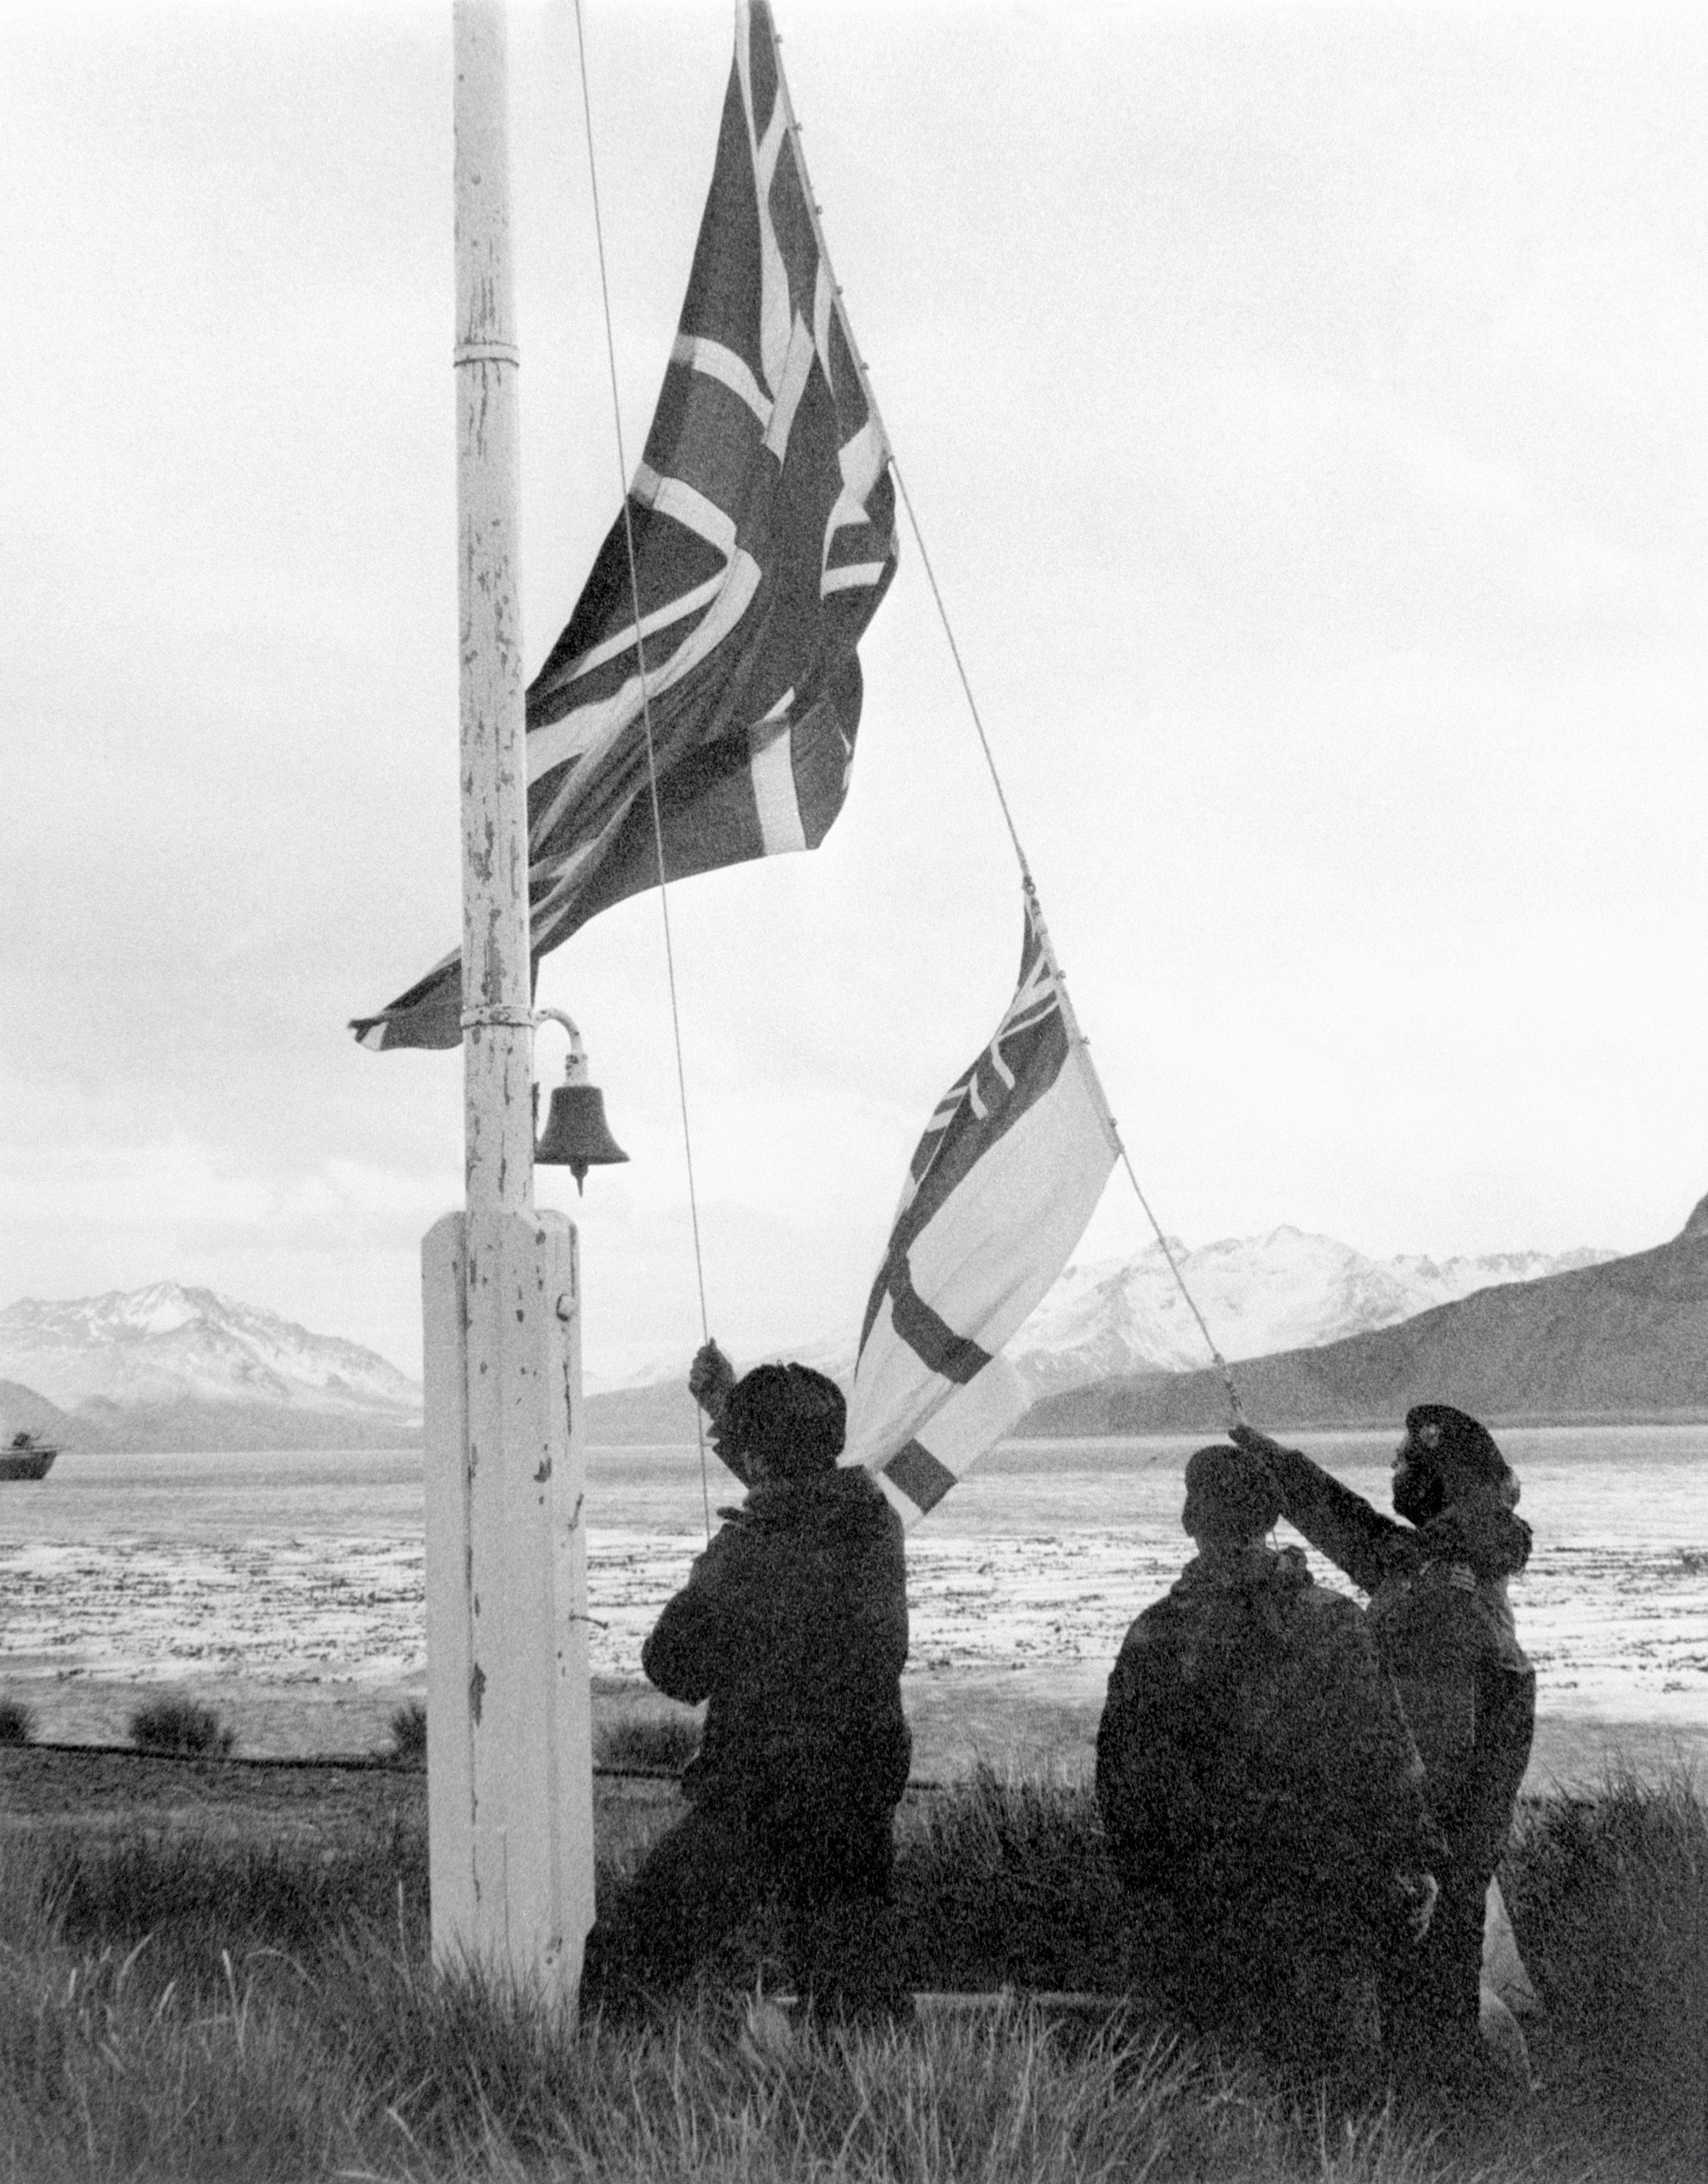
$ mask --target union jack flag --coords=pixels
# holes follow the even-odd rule
[[[843,1462],[867,1465],[908,1522],[932,1507],[1017,1417],[1027,1401],[1024,1384],[998,1354],[1050,1287],[1082,1234],[1119,1152],[1114,1126],[1071,1015],[1030,895],[1017,989],[993,1037],[939,1102],[912,1157],[893,1230],[865,1312]]]
[[[736,48],[713,175],[677,335],[642,460],[571,616],[526,695],[531,955],[535,965],[597,912],[660,881],[648,778],[647,719],[656,763],[665,877],[671,880],[765,855],[816,847],[843,804],[862,698],[856,645],[894,572],[898,549],[889,448],[866,396],[848,320],[819,241],[808,182],[787,114],[767,0],[738,0]],[[460,956],[453,952],[386,1009],[351,1026],[370,1048],[454,1046],[460,1040]]]

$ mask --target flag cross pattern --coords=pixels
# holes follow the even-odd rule
[[[991,1041],[940,1100],[913,1156],[889,1244],[869,1299],[861,1332],[862,1349],[887,1297],[897,1331],[932,1370],[952,1379],[969,1381],[988,1359],[989,1352],[949,1328],[915,1290],[908,1259],[909,1247],[990,1146],[1054,1083],[1067,1056],[1068,1039],[1059,992],[1029,906],[1021,969],[1015,995]]]
[[[601,910],[655,884],[676,879],[759,856],[817,847],[844,802],[862,699],[857,644],[895,571],[899,545],[889,450],[868,398],[843,304],[823,253],[780,78],[768,6],[756,0],[738,9],[736,51],[687,296],[646,445],[621,512],[606,536],[572,616],[526,694],[531,944],[534,965]],[[383,1011],[352,1025],[362,1044],[376,1048],[454,1045],[460,1038],[461,959],[454,953]]]
[[[992,1039],[938,1103],[911,1159],[897,1216],[865,1313],[850,1405],[845,1461],[870,1468],[908,1523],[932,1507],[1026,1408],[1027,1390],[999,1352],[1049,1289],[1081,1236],[1117,1156],[1117,1139],[1094,1073],[1074,1027],[1030,896],[1015,994]]]

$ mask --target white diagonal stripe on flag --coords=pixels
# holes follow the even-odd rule
[[[888,565],[881,563],[851,565],[827,572],[821,579],[821,593],[826,596],[837,592],[857,590],[879,582],[887,576]]]
[[[765,435],[765,445],[781,461],[784,456],[798,406],[816,357],[811,337],[802,321],[795,320],[772,414]]]
[[[785,142],[785,120],[781,98],[774,100],[772,113],[763,138],[753,133],[754,105],[750,73],[743,59],[743,84],[753,159],[760,257],[760,365],[765,381],[774,390],[779,386],[793,328],[793,317],[787,272],[770,210],[769,198],[779,157]]]
[[[825,254],[798,141],[790,131],[766,0],[737,0],[736,53],[720,118],[715,159],[665,381],[623,511],[609,528],[570,617],[527,691],[531,943],[536,961],[604,908],[657,883],[822,840],[846,795],[862,697],[856,646],[897,566],[895,482]],[[451,957],[353,1030],[369,1046],[452,1046],[460,1040],[461,970]],[[651,755],[642,729],[642,657],[648,696],[659,698]],[[659,790],[656,833],[648,782],[655,762]]]
[[[750,731],[751,749],[750,773],[760,831],[769,855],[806,847],[793,770],[791,738],[787,726],[776,727],[761,723]]]
[[[532,730],[527,738],[527,778],[537,782],[555,766],[593,751],[609,723],[631,720],[640,705],[640,684],[637,674],[605,699],[583,704],[559,719]],[[720,577],[643,621],[642,639],[652,638],[715,601],[726,585],[727,577]],[[581,674],[635,649],[635,627],[632,623],[599,649],[604,657],[577,673],[571,683],[582,678]],[[648,687],[654,690],[663,687],[672,654],[661,662],[648,659]]]
[[[817,268],[813,303],[813,336],[815,349],[827,379],[832,376],[833,358],[830,337],[830,329],[835,305],[835,289],[827,265],[821,259]]]
[[[670,352],[673,360],[721,382],[748,406],[762,428],[768,423],[771,405],[745,361],[726,346],[702,337],[678,335]]]
[[[659,476],[643,464],[637,467],[632,492],[636,499],[681,522],[726,554],[733,554],[738,534],[734,516],[680,478]]]
[[[710,654],[737,623],[759,585],[761,571],[749,556],[739,552],[732,560],[729,576],[710,613],[660,668],[648,662],[646,693],[654,699],[669,690]],[[639,716],[643,710],[642,686],[638,674],[626,682],[620,694],[598,710],[609,716],[608,735],[613,738]],[[538,839],[548,836],[568,802],[575,794],[581,767],[591,763],[597,754],[591,749],[557,794],[536,833]]]
[[[838,465],[846,488],[846,498],[862,510],[860,520],[865,520],[864,501],[889,460],[889,449],[873,418],[868,421],[838,451]],[[845,502],[839,500],[837,506],[838,514]]]

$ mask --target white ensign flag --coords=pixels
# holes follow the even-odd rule
[[[1028,894],[1021,975],[1015,998],[992,1040],[939,1103],[913,1157],[891,1237],[867,1305],[849,1406],[847,1445],[841,1462],[871,1468],[907,1524],[930,1508],[1020,1416],[1029,1399],[1017,1373],[998,1354],[1048,1291],[1077,1244],[1120,1151],[1114,1127]]]

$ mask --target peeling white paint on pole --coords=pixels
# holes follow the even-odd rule
[[[572,2004],[593,1908],[590,1704],[576,1233],[564,1215],[548,1212],[533,1219],[503,1213],[446,1216],[422,1246],[426,1341],[426,1576],[430,1861],[434,1955],[442,1964],[469,1959]]]
[[[514,315],[503,9],[501,0],[458,0],[453,10],[455,40],[456,393],[457,397],[461,799],[463,844],[466,1175],[470,1208],[531,1206],[531,1003],[528,944],[525,691],[520,611],[519,360]]]
[[[441,1220],[424,1241],[429,1817],[433,1952],[441,1965],[467,1961],[572,2008],[593,1908],[590,1696],[587,1652],[577,1237],[564,1215],[532,1212],[531,1002],[528,949],[524,693],[519,609],[518,365],[513,320],[503,7],[493,0],[455,0],[457,410],[467,1212]]]

